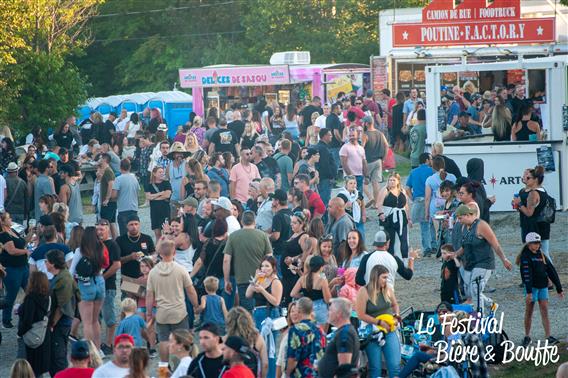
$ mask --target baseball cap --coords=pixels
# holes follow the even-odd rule
[[[374,239],[373,246],[383,246],[388,242],[388,238],[386,233],[382,230],[380,230],[375,234]]]
[[[122,341],[127,341],[131,343],[133,345],[135,344],[132,336],[128,334],[121,334],[117,336],[116,336],[114,340],[114,346],[116,347],[118,343],[119,343]]]
[[[140,221],[140,219],[138,215],[134,214],[130,215],[127,219],[127,224],[133,221],[141,222]]]
[[[246,340],[239,336],[229,336],[225,341],[225,346],[230,348],[242,355],[242,354],[247,353],[250,351],[250,347]]]
[[[51,217],[52,216],[45,214],[47,215],[42,215],[39,219],[39,224],[41,224],[43,226],[49,226],[53,225],[53,221]]]
[[[478,93],[476,93],[471,96],[472,101],[474,101],[480,99],[482,96]]]
[[[220,207],[228,211],[232,211],[232,204],[230,200],[226,197],[221,197],[217,200],[211,201],[212,205]]]
[[[280,189],[276,189],[274,193],[269,194],[269,198],[278,200],[278,201],[282,202],[286,202],[287,200],[287,194],[284,190]]]
[[[75,360],[84,360],[88,358],[89,358],[89,346],[87,341],[83,340],[79,340],[74,342],[73,342],[71,346],[71,358]]]
[[[455,213],[456,215],[457,216],[472,215],[476,213],[476,211],[475,210],[470,208],[466,205],[462,204],[457,208]]]
[[[374,95],[374,94],[373,90],[369,89],[366,92],[366,97],[370,97]]]
[[[441,91],[448,91],[448,87],[444,85],[443,84],[440,88]]]
[[[534,232],[531,232],[527,234],[525,238],[526,243],[540,243],[541,241],[541,237],[538,233]]]
[[[187,198],[180,202],[181,205],[185,205],[190,206],[194,208],[197,208],[198,206],[198,200],[191,196],[187,197]]]
[[[215,324],[213,323],[205,323],[202,325],[197,330],[198,332],[202,331],[206,331],[211,333],[217,336],[221,336],[221,331],[219,327]]]

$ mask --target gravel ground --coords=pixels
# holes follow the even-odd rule
[[[523,336],[524,300],[524,291],[517,286],[520,282],[519,268],[515,266],[511,272],[505,270],[498,261],[497,267],[488,284],[498,290],[488,295],[500,305],[499,310],[505,313],[504,329],[514,343],[520,343]],[[439,302],[439,275],[441,263],[433,258],[423,258],[416,261],[414,278],[410,281],[397,279],[396,294],[402,309],[412,305],[415,309],[433,310]],[[568,287],[568,213],[557,213],[556,223],[552,227],[551,253],[562,282]],[[513,213],[492,214],[492,225],[509,260],[513,261],[520,250],[518,214]],[[560,339],[566,339],[568,335],[568,327],[566,321],[566,313],[568,313],[568,301],[560,301],[557,295],[552,294],[550,300],[550,318],[552,335]],[[15,358],[16,344],[16,329],[2,330],[3,341],[0,347],[0,377],[8,377],[10,367]],[[366,226],[366,239],[369,244],[378,228],[376,211],[369,211],[370,218]],[[538,311],[534,312],[532,336],[533,340],[545,338]],[[142,208],[139,213],[142,223],[142,232],[152,235],[149,222],[149,208]],[[410,245],[416,248],[420,246],[420,235],[418,227],[410,229]],[[150,374],[155,375],[158,359],[153,359]],[[94,215],[87,215],[85,224],[94,224]],[[17,325],[17,317],[13,322]]]

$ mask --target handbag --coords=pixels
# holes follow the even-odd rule
[[[50,312],[51,306],[51,297],[48,297],[49,301],[47,312],[43,319],[32,324],[32,328],[25,333],[22,338],[25,344],[28,348],[35,349],[42,345],[45,339],[48,323],[48,316]]]
[[[396,162],[394,154],[392,149],[389,147],[385,158],[383,162],[383,168],[384,170],[395,169],[396,167]]]

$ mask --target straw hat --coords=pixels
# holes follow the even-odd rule
[[[181,142],[175,142],[170,146],[170,151],[167,156],[169,159],[173,159],[174,154],[178,153],[182,154],[184,158],[192,155],[191,154],[191,153],[187,151],[186,150],[184,146]]]

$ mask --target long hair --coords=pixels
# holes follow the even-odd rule
[[[54,196],[53,196],[49,194],[44,194],[39,198],[39,202],[44,202],[46,205],[48,209],[48,214],[52,212],[53,210],[53,206],[55,202]]]
[[[520,266],[521,260],[523,253],[527,252],[532,254],[528,246],[529,243],[525,243],[521,249],[515,260],[515,264]],[[542,253],[542,249],[539,249],[540,254],[541,253],[544,265],[545,264],[546,266],[546,258],[543,252]]]
[[[366,247],[361,234],[359,230],[355,229],[348,231],[347,238],[348,238],[350,233],[356,233],[358,237],[358,243],[356,247],[355,251],[352,251],[347,242],[344,243],[344,261],[350,260],[353,256],[359,256],[362,252],[366,250]]]
[[[30,364],[27,360],[23,359],[18,359],[14,361],[10,370],[10,378],[36,378],[32,368]]]
[[[152,183],[152,184],[156,182],[156,172],[161,169],[163,170],[163,167],[159,166],[155,166],[152,170],[150,178],[150,183]]]
[[[78,225],[73,227],[71,231],[69,241],[68,239],[67,245],[71,251],[73,251],[78,248],[80,247],[81,241],[83,237],[84,232],[84,228],[82,226]]]
[[[222,152],[223,159],[224,157],[225,164],[224,168],[225,168],[229,171],[231,170],[234,163],[234,158],[231,152],[224,152],[223,154]]]
[[[103,254],[103,250],[104,246],[102,241],[98,237],[96,233],[96,229],[94,226],[90,226],[85,229],[83,237],[81,241],[80,248],[81,255],[87,258],[92,263],[94,267],[94,271],[98,271],[102,267],[104,258]]]
[[[200,162],[195,159],[192,158],[187,161],[187,167],[192,170],[194,177],[195,175],[195,182],[203,180],[205,180],[206,175],[204,174],[202,166]]]
[[[129,377],[132,378],[146,378],[146,371],[148,367],[149,359],[149,355],[147,349],[143,348],[135,348],[132,349],[129,361],[129,370],[130,368]]]
[[[179,329],[172,331],[171,335],[172,335],[176,343],[182,345],[185,351],[189,352],[190,357],[195,358],[199,351],[197,347],[194,342],[194,337],[192,333],[188,330],[184,329]]]
[[[445,161],[443,157],[439,155],[438,155],[433,158],[432,163],[432,168],[439,173],[440,178],[442,181],[446,179],[447,175],[447,173],[445,170]]]
[[[494,108],[491,116],[492,122],[492,128],[493,134],[499,137],[499,138],[503,138],[510,130],[512,122],[512,117],[510,112],[506,106],[502,104],[497,104]]]
[[[47,276],[44,272],[37,271],[33,271],[35,272],[31,272],[26,290],[27,295],[34,293],[47,297],[49,294],[49,282]]]
[[[226,336],[239,336],[246,340],[251,346],[255,345],[259,332],[255,327],[251,314],[247,310],[240,306],[232,308],[228,313],[226,321]]]
[[[287,106],[286,111],[286,117],[289,122],[293,121],[296,114],[296,107],[291,103],[290,102]]]
[[[297,201],[299,205],[302,209],[307,209],[308,207],[308,200],[305,194],[305,193],[298,189],[292,188],[288,191],[292,196],[294,201]]]
[[[314,218],[309,222],[308,231],[308,235],[317,239],[318,240],[323,236],[324,232],[324,225],[322,220],[318,217],[319,218]]]
[[[384,287],[380,287],[380,282],[379,278],[382,274],[389,273],[389,270],[385,266],[381,265],[375,265],[371,271],[369,281],[366,286],[368,292],[369,300],[376,306],[378,302],[378,294],[382,293],[385,301],[388,303],[392,303],[394,300],[394,293],[391,287],[386,283]]]

